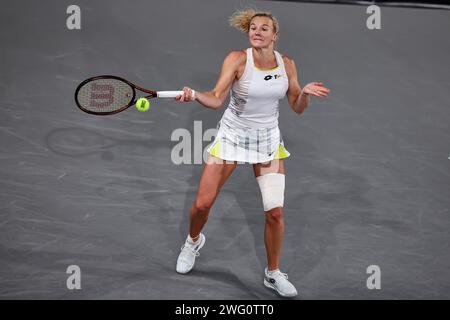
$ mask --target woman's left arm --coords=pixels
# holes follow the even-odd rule
[[[283,58],[287,75],[288,76],[289,84],[287,95],[288,101],[293,111],[301,115],[308,106],[310,101],[309,96],[311,94],[320,97],[326,97],[330,91],[328,88],[324,87],[321,82],[315,82],[309,83],[302,89],[299,84],[298,79],[296,67],[294,60],[286,56],[283,57]]]

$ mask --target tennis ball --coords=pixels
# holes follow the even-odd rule
[[[148,110],[150,105],[149,101],[145,98],[141,98],[137,100],[136,104],[136,108],[140,111],[144,112]]]

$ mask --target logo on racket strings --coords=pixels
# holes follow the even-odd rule
[[[99,84],[95,82],[91,84],[91,98],[90,103],[91,107],[103,108],[108,107],[112,105],[114,101],[114,93],[115,91],[113,86],[109,84]]]

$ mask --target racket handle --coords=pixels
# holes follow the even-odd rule
[[[175,98],[177,96],[182,94],[184,92],[182,91],[158,91],[157,93],[157,97],[160,98]],[[196,91],[192,90],[193,91],[193,95],[195,98],[195,92]]]

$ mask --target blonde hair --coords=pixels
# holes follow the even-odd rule
[[[272,20],[275,34],[279,31],[279,24],[277,19],[273,16],[271,12],[258,11],[252,8],[248,8],[246,9],[237,11],[229,18],[229,22],[231,26],[243,32],[248,33],[250,28],[250,24],[253,18],[257,16],[261,16],[270,18]]]

